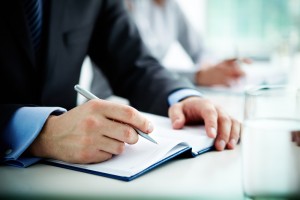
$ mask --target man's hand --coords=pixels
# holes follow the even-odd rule
[[[206,131],[208,136],[212,138],[216,138],[215,143],[216,149],[220,151],[226,148],[233,149],[237,143],[240,137],[241,125],[238,121],[234,119],[224,112],[221,108],[214,106],[209,100],[199,97],[190,97],[180,102],[173,105],[169,108],[169,116],[172,122],[172,126],[176,129],[180,129],[186,124],[191,124],[204,122]]]
[[[204,66],[197,72],[195,76],[197,86],[198,85],[207,86],[220,85],[227,86],[227,87],[231,86],[235,83],[241,78],[245,76],[244,72],[239,65],[237,61],[237,59],[230,59],[222,62],[216,65],[212,66]],[[251,63],[251,60],[247,59],[243,59],[242,62],[249,64]]]
[[[120,154],[124,151],[125,143],[132,144],[136,143],[138,140],[138,136],[136,132],[132,127],[137,128],[147,133],[152,132],[153,128],[151,123],[136,110],[130,106],[118,104],[102,100],[91,100],[86,103],[58,116],[53,116],[49,117],[40,134],[31,145],[27,151],[34,156],[46,158],[51,158],[74,163],[92,163],[101,162],[109,159],[114,155]]]

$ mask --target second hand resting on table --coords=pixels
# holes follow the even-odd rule
[[[138,135],[133,127],[149,134],[153,131],[153,125],[143,115],[134,108],[129,106],[99,99],[93,99],[72,109],[65,113],[58,116],[50,115],[41,132],[29,148],[27,153],[38,157],[47,158],[51,158],[73,163],[98,163],[109,159],[114,155],[120,154],[124,151],[125,143],[130,144],[135,144],[138,140]],[[174,129],[181,129],[186,124],[204,123],[208,137],[215,138],[215,148],[220,151],[226,148],[233,149],[238,141],[240,136],[241,126],[239,122],[228,115],[220,108],[216,106],[206,99],[201,97],[189,97],[169,107],[169,112],[168,112]]]
[[[207,64],[203,64],[203,65],[200,69],[200,70],[195,73],[195,81],[197,85],[205,86],[209,86],[220,85],[228,87],[232,86],[239,82],[239,80],[245,76],[246,75],[240,64],[243,63],[247,64],[251,64],[252,62],[251,60],[247,58],[241,59],[233,58],[235,59],[231,59],[225,60],[215,65]]]

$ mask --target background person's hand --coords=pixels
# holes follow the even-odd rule
[[[224,148],[232,149],[235,147],[240,138],[241,124],[236,120],[231,117],[227,114],[220,108],[211,103],[210,101],[204,98],[198,97],[189,97],[180,102],[173,105],[169,108],[169,116],[172,122],[172,126],[176,129],[180,129],[186,124],[204,123],[206,131],[208,136],[215,139],[215,148],[220,151],[226,149]]]
[[[245,72],[244,72],[239,64],[238,65],[237,59],[229,59],[222,61],[222,62],[212,66],[203,66],[197,73],[196,71],[195,80],[197,85],[208,86],[220,85],[227,86],[227,87],[231,86],[245,76]],[[246,59],[242,59],[241,62],[248,64],[250,64],[252,60]]]
[[[300,131],[293,131],[292,134],[292,141],[296,143],[296,145],[300,147]]]
[[[51,158],[74,163],[95,163],[104,161],[109,159],[114,155],[120,154],[124,151],[125,143],[132,144],[136,143],[138,140],[138,136],[136,132],[132,127],[138,128],[139,129],[146,133],[150,133],[153,129],[152,124],[135,109],[129,106],[102,100],[91,100],[59,116],[50,116],[48,119],[41,132],[28,149],[28,153],[34,156],[46,158]]]

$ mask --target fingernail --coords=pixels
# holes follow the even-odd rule
[[[236,140],[235,139],[231,139],[230,141],[230,145],[234,148],[236,144]]]
[[[220,140],[219,143],[220,150],[223,150],[225,147],[225,141],[224,140]]]
[[[154,128],[151,122],[149,122],[148,125],[147,131],[148,133],[153,131]]]
[[[215,138],[217,134],[217,132],[215,128],[213,127],[210,128],[212,136]]]

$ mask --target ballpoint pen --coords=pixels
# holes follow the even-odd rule
[[[93,99],[99,99],[99,98],[90,92],[83,88],[79,85],[75,85],[74,88],[76,91],[85,97],[90,100]],[[133,127],[138,134],[148,140],[156,144],[159,144],[156,141],[147,134],[138,129]]]
[[[243,61],[240,56],[239,49],[237,45],[235,47],[235,57],[236,63],[240,66],[238,67],[242,67]]]

